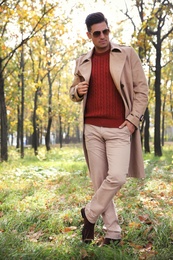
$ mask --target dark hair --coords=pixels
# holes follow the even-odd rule
[[[87,28],[88,32],[92,31],[91,30],[91,26],[94,24],[101,23],[101,22],[105,22],[107,25],[108,27],[108,22],[104,15],[102,14],[104,13],[98,12],[94,13],[92,13],[87,16],[85,21]]]

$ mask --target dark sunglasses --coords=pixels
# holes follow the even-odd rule
[[[101,34],[102,32],[106,37],[109,33],[111,31],[107,28],[102,31],[96,31],[92,33],[91,31],[90,34],[95,38],[99,37]]]

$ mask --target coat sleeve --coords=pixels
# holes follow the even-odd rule
[[[73,102],[79,102],[83,100],[83,96],[81,97],[80,98],[77,92],[77,86],[79,82],[83,81],[83,78],[79,75],[78,70],[79,63],[79,59],[76,60],[76,65],[74,74],[74,78],[71,86],[69,91],[70,97]]]
[[[137,54],[133,48],[129,48],[131,49],[130,56],[131,66],[133,85],[133,92],[132,109],[130,113],[127,117],[126,119],[132,123],[138,128],[139,124],[139,122],[143,120],[144,115],[148,102],[148,86],[144,71],[140,60]]]

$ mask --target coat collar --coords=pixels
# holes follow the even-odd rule
[[[82,56],[82,58],[80,64],[82,64],[90,60],[94,51],[94,47],[93,46],[92,50]],[[110,42],[111,52],[122,52],[122,48],[120,47],[121,46],[112,42]]]

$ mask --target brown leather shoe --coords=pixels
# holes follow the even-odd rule
[[[86,217],[85,212],[85,208],[82,208],[81,210],[81,214],[84,220],[84,225],[82,231],[82,241],[86,243],[88,243],[92,242],[92,241],[94,238],[94,228],[95,224],[89,222],[87,218]]]
[[[102,244],[102,246],[107,245],[111,245],[111,244],[116,246],[117,245],[120,243],[121,239],[116,239],[104,238],[104,240]]]

